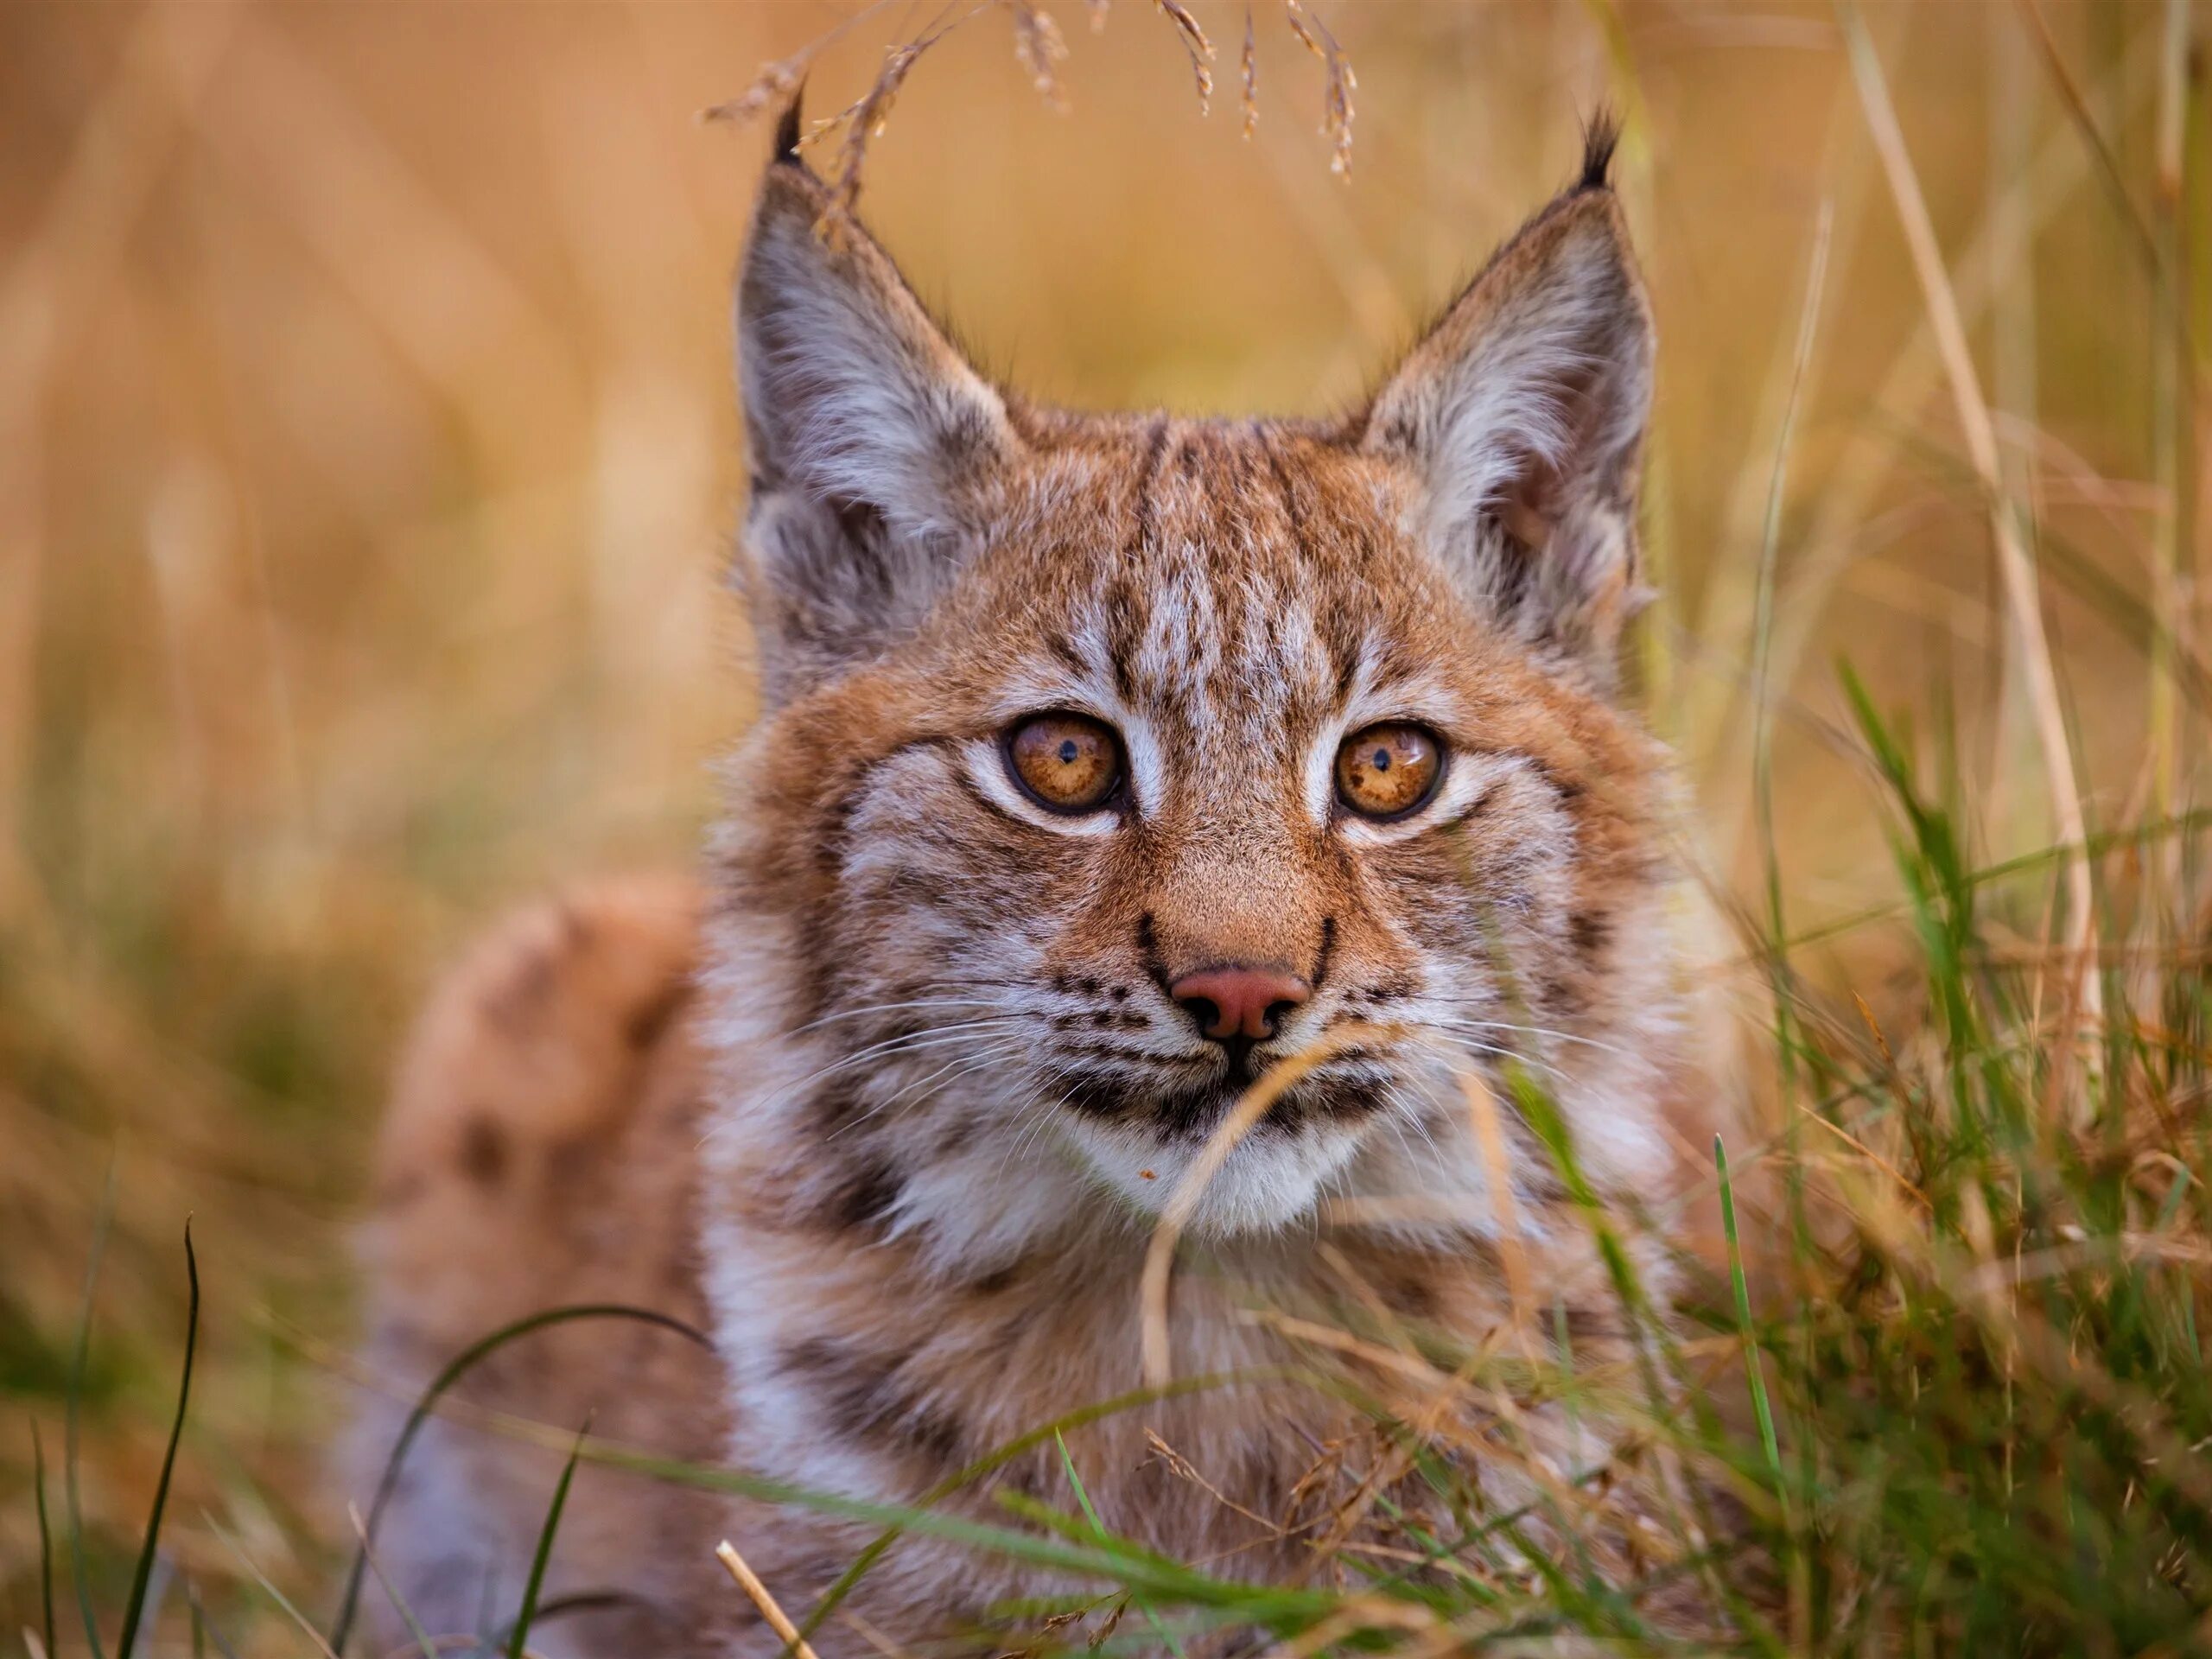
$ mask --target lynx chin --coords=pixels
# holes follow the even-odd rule
[[[1709,1147],[1719,1109],[1677,944],[1684,879],[1669,760],[1617,684],[1622,630],[1643,601],[1635,518],[1655,334],[1598,127],[1578,179],[1501,247],[1361,408],[1337,420],[1207,420],[1041,408],[972,369],[796,151],[792,117],[765,176],[735,300],[751,493],[734,575],[759,640],[763,715],[725,766],[726,805],[701,878],[580,889],[498,928],[432,999],[401,1067],[376,1175],[369,1365],[391,1385],[358,1427],[350,1488],[365,1510],[411,1389],[480,1336],[541,1309],[623,1303],[694,1328],[598,1316],[533,1332],[474,1370],[412,1447],[377,1529],[376,1561],[432,1635],[501,1630],[514,1615],[566,1444],[588,1419],[594,1440],[829,1495],[1020,1529],[1008,1492],[1080,1516],[1071,1464],[1102,1524],[1167,1556],[1248,1580],[1351,1585],[1370,1552],[1463,1530],[1413,1452],[1458,1461],[1498,1512],[1603,1465],[1576,1548],[1633,1555],[1657,1475],[1633,1432],[1598,1408],[1454,1386],[1477,1355],[1571,1351],[1577,1376],[1632,1377],[1635,1335],[1593,1242],[1587,1195],[1613,1211],[1655,1295],[1676,1284],[1688,1147]],[[801,1619],[882,1529],[832,1504],[774,1505],[586,1462],[567,1503],[530,1646],[550,1656],[780,1652],[711,1553],[726,1536]],[[811,1640],[826,1659],[870,1653],[863,1627],[921,1654],[1001,1646],[1043,1598],[1102,1594],[1097,1583],[913,1530],[874,1563]],[[1166,1299],[1171,1389],[1146,1395],[1144,1261],[1163,1207],[1254,1080],[1303,1056],[1303,1069],[1232,1149],[1190,1210]],[[952,1478],[1071,1411],[1128,1396],[1112,1410]]]

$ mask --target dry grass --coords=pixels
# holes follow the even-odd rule
[[[1573,167],[1578,115],[1605,99],[1630,117],[1620,169],[1662,321],[1662,390],[1646,531],[1667,594],[1639,647],[1653,717],[1682,750],[1697,809],[1686,834],[1738,927],[1717,942],[1773,1133],[1731,1156],[1778,1178],[1773,1205],[1741,1205],[1745,1247],[1781,1263],[1774,1300],[1740,1319],[1725,1294],[1664,1360],[1694,1384],[1755,1356],[1777,1433],[1669,1417],[1637,1377],[1531,1366],[1527,1317],[1477,1352],[1445,1352],[1363,1304],[1299,1327],[1315,1351],[1386,1380],[1401,1434],[1322,1448],[1294,1513],[1261,1519],[1386,1576],[1423,1548],[1373,1525],[1390,1475],[1479,1417],[1549,1504],[1542,1538],[1580,1537],[1586,1573],[1532,1584],[1523,1555],[1470,1544],[1443,1602],[1370,1588],[1239,1605],[1294,1653],[1510,1649],[1545,1615],[1654,1647],[1599,1590],[1673,1573],[1731,1613],[1730,1644],[1770,1652],[1983,1647],[2184,1653],[2202,1648],[2207,1164],[2205,765],[2203,374],[2212,308],[2202,22],[2181,0],[1843,10],[1824,6],[1201,4],[1073,4],[305,8],[218,0],[0,13],[0,1627],[74,1653],[66,1573],[58,1641],[44,1637],[29,1418],[58,1459],[87,1249],[111,1167],[116,1212],[77,1397],[89,1592],[114,1631],[163,1459],[186,1319],[178,1230],[194,1214],[208,1310],[150,1608],[156,1649],[186,1646],[195,1615],[258,1652],[313,1650],[262,1584],[321,1606],[345,1516],[319,1465],[349,1383],[312,1355],[343,1345],[353,1292],[343,1241],[387,1053],[429,969],[499,903],[580,868],[686,859],[709,804],[703,760],[747,720],[741,630],[715,594],[715,563],[742,482],[728,396],[726,283],[765,132],[692,116],[771,111],[805,79],[817,154],[989,362],[1040,394],[1094,404],[1322,410],[1352,397],[1421,315]],[[1639,1536],[1561,1466],[1531,1406],[1570,1387],[1642,1425],[1637,1453],[1680,1475],[1681,1524]],[[1046,1641],[1156,1642],[1147,1606],[1193,1643],[1223,1609],[1169,1569],[1018,1516],[1000,1548],[1076,1552],[1126,1587],[1039,1617]],[[1751,1517],[1756,1560],[1715,1559],[1695,1493],[1719,1479]],[[1826,203],[1827,301],[1801,333],[1808,249]],[[1220,73],[1237,106],[1200,116]]]
[[[1060,67],[1070,54],[1065,36],[1052,12],[1039,0],[953,0],[917,34],[896,35],[884,48],[875,75],[856,99],[829,117],[815,117],[803,124],[798,141],[802,150],[837,140],[828,171],[838,206],[849,214],[858,206],[871,147],[888,126],[893,106],[908,78],[930,52],[988,13],[1003,14],[1010,27],[1014,56],[1047,109],[1066,114],[1071,105]],[[702,110],[702,120],[744,123],[788,105],[805,86],[807,72],[817,59],[891,8],[893,0],[873,0],[792,54],[765,63],[741,93]],[[1274,0],[1293,36],[1321,61],[1324,75],[1322,132],[1331,140],[1331,171],[1349,177],[1352,144],[1354,73],[1349,58],[1325,22],[1299,0]],[[1150,0],[1154,9],[1169,24],[1190,65],[1199,115],[1211,112],[1217,48],[1194,14],[1179,0]],[[1249,139],[1256,129],[1260,109],[1257,34],[1253,6],[1246,0],[1239,70],[1241,131]],[[1093,30],[1103,30],[1112,0],[1087,0]]]

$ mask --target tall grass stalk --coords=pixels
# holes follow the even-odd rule
[[[57,1656],[56,1627],[54,1585],[54,1544],[48,1501],[42,1439],[35,1419],[30,1423],[33,1447],[33,1485],[39,1547],[39,1592],[42,1649],[47,1656]]]
[[[1991,57],[1987,213],[1991,232],[1986,253],[1989,273],[1993,405],[2012,435],[2005,452],[2008,499],[2031,500],[2037,484],[2039,456],[2032,435],[2039,431],[2037,239],[2024,203],[2010,185],[2030,164],[2034,145],[2038,81],[2033,48],[2012,13],[1993,6],[1988,10]],[[2049,840],[2050,809],[2037,785],[2037,741],[2023,664],[2008,635],[2003,639],[1984,818],[1993,842],[2004,852],[2042,844]]]
[[[1877,418],[1853,423],[1830,466],[1802,540],[1802,556],[1778,600],[1771,652],[1773,683],[1784,687],[1794,683],[1822,622],[1830,615],[1836,588],[1864,550],[1860,540],[1880,492],[1893,483],[1899,448],[1892,423]],[[2089,167],[2083,147],[2069,132],[2044,137],[2018,175],[1996,183],[1997,203],[1967,241],[1955,290],[1959,314],[1971,326],[1992,307],[2000,280],[1992,257],[2000,246],[1999,232],[2031,242],[2063,214]],[[1945,365],[1935,347],[1933,320],[1923,305],[1908,340],[1889,360],[1865,407],[1898,414],[1916,409],[1940,384]],[[1736,682],[1719,677],[1691,687],[1681,721],[1692,732],[1719,734],[1719,753],[1710,771],[1719,784],[1748,774],[1751,721],[1731,717]],[[2113,76],[2113,99],[2124,113],[2134,114],[2154,92],[2158,61],[2158,42],[2146,39],[2133,42]],[[1725,855],[1737,842],[1753,810],[1747,796],[1716,791],[1706,800]],[[1705,618],[1707,635],[1726,641],[1745,633],[1723,613]]]
[[[1805,376],[1815,346],[1825,288],[1834,218],[1832,203],[1823,200],[1816,214],[1813,241],[1783,409],[1777,430],[1758,562],[1753,630],[1755,699],[1753,741],[1754,788],[1767,898],[1767,918],[1777,976],[1787,967],[1780,954],[1788,933],[1772,797],[1771,721],[1774,689],[1770,678],[1774,599],[1786,493],[1789,454],[1795,434]],[[1776,992],[1776,1020],[1786,1020],[1789,997],[1777,978]],[[1780,1046],[1785,1072],[1789,1065],[1789,1045],[1785,1035]],[[1789,1093],[1785,1074],[1784,1100]]]
[[[1113,1536],[1103,1522],[1062,1437],[1057,1431],[1053,1440],[1063,1470],[1094,1535],[1105,1541]],[[1138,1595],[1134,1598],[1150,1627],[1177,1659],[1185,1659],[1185,1648],[1179,1638],[1161,1620],[1148,1599]]]
[[[1839,0],[1838,12],[1868,126],[1899,214],[1974,473],[1985,495],[2013,629],[2017,633],[2058,831],[2069,844],[2084,844],[2088,828],[2057,679],[2043,618],[2041,598],[2015,505],[2005,497],[2000,455],[1950,279],[1877,54],[1855,3]],[[2067,864],[2067,956],[2063,966],[2061,1004],[2092,1031],[2101,1026],[2104,991],[2092,957],[2097,916],[2088,858],[2075,856]],[[2069,1052],[2079,1040],[2070,1033],[2062,1040]]]
[[[2166,0],[2164,10],[2151,228],[2155,256],[2155,302],[2158,314],[2152,354],[2153,478],[2162,498],[2152,524],[2152,562],[2159,609],[2185,641],[2193,637],[2187,490],[2194,422],[2196,368],[2190,343],[2182,233],[2186,137],[2190,114],[2190,6],[2188,0]],[[2176,810],[2182,786],[2181,715],[2173,632],[2163,631],[2155,636],[2149,666],[2149,744],[2153,772],[2152,810],[2162,815]],[[2153,900],[2172,903],[2176,897],[2163,880]]]
[[[511,1629],[506,1647],[507,1659],[524,1659],[530,1630],[536,1618],[550,1558],[581,1452],[590,1432],[588,1420],[579,1430],[556,1484],[534,1548],[519,1609]]]
[[[334,1652],[343,1654],[353,1627],[365,1572],[384,1516],[396,1493],[406,1456],[442,1399],[477,1366],[512,1343],[535,1332],[573,1321],[607,1319],[632,1320],[660,1327],[705,1346],[709,1339],[689,1325],[659,1312],[616,1304],[584,1304],[545,1310],[508,1324],[471,1344],[447,1363],[418,1396],[389,1453],[353,1560],[327,1644]]]
[[[202,1518],[212,1537],[220,1542],[263,1594],[280,1611],[307,1643],[308,1650],[317,1659],[340,1659],[338,1655],[296,1604],[269,1577],[235,1536],[210,1516]]]
[[[65,1484],[73,1580],[91,1659],[105,1659],[91,1579],[79,1483],[81,1416],[98,1283],[114,1212],[117,1173],[111,1162],[95,1221],[85,1276],[79,1323],[71,1364],[65,1420]]]
[[[414,1643],[420,1659],[438,1659],[436,1646],[421,1624],[410,1604],[387,1576],[369,1541],[365,1525],[357,1507],[349,1502],[347,1508],[348,1522],[365,1561]]]
[[[187,1595],[190,1618],[194,1659],[204,1659],[204,1646],[211,1643],[222,1659],[240,1659],[235,1647],[220,1628],[209,1618],[197,1587],[188,1582]]]
[[[1715,1135],[1714,1154],[1731,1281],[1745,1350],[1748,1381],[1762,1446],[1765,1453],[1775,1491],[1787,1517],[1789,1508],[1788,1487],[1766,1385],[1743,1257],[1733,1187],[1722,1138]]]
[[[729,1575],[753,1604],[779,1638],[784,1642],[786,1659],[818,1659],[814,1649],[790,1619],[780,1605],[732,1543],[726,1540],[718,1544],[715,1554]]]
[[[178,1451],[187,1417],[199,1337],[200,1295],[199,1268],[188,1218],[182,1236],[188,1284],[186,1334],[175,1410],[164,1452],[138,1559],[125,1606],[118,1645],[118,1659],[134,1659],[141,1620],[146,1611],[149,1587],[158,1554],[161,1532]]]

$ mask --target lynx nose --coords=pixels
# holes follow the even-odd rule
[[[1169,987],[1171,997],[1195,1020],[1203,1036],[1226,1044],[1242,1039],[1248,1042],[1274,1036],[1281,1019],[1309,999],[1312,988],[1305,978],[1284,970],[1231,964],[1184,975]]]

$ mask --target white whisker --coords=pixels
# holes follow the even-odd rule
[[[1634,1058],[1632,1052],[1617,1045],[1572,1033],[1506,1021],[1473,1020],[1433,1015],[1418,1020],[1418,1024],[1452,1029],[1492,1031],[1543,1038],[1595,1049],[1623,1058]]]
[[[1002,1039],[986,1047],[963,1054],[924,1078],[908,1084],[890,1097],[837,1129],[824,1139],[832,1141],[899,1105],[918,1090],[925,1090],[950,1073],[963,1075],[1005,1059],[1015,1058],[1025,1052],[1025,1045]]]
[[[874,1014],[896,1013],[931,1007],[997,1007],[1003,1005],[995,999],[960,997],[931,997],[868,1005],[836,1011],[796,1027],[788,1034],[794,1037],[808,1033],[833,1023]]]
[[[779,1103],[792,1093],[872,1058],[888,1058],[898,1053],[917,1052],[940,1046],[941,1039],[950,1039],[965,1033],[1024,1025],[1027,1022],[1022,1015],[1003,1015],[984,1020],[960,1022],[885,1039],[851,1053],[768,1095],[760,1104],[762,1109]]]

